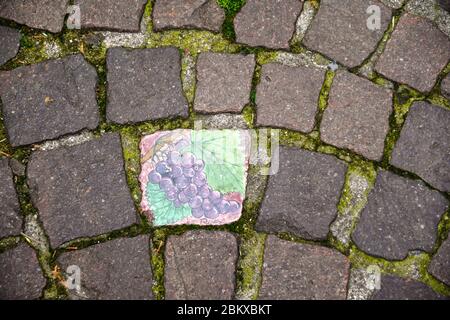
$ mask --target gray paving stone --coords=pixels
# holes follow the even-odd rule
[[[150,259],[149,236],[142,235],[134,238],[121,238],[91,246],[87,248],[62,254],[57,260],[58,265],[64,272],[70,265],[75,265],[79,267],[81,272],[81,293],[74,290],[69,290],[69,295],[75,299],[79,298],[101,300],[145,300],[153,298],[152,289],[152,273]]]
[[[236,39],[238,43],[243,43],[252,46],[259,46],[276,49],[289,49],[289,42],[294,33],[297,19],[303,6],[303,1],[295,0],[247,0],[245,5],[236,16],[234,20],[234,26],[236,34]]]
[[[319,96],[325,76],[325,71],[307,67],[292,67],[279,64],[267,64],[262,66],[261,80],[257,88],[256,102],[257,108],[257,125],[262,126],[281,127],[304,132],[310,132],[314,128]]]
[[[376,71],[397,82],[404,83],[423,92],[430,91],[433,87],[437,79],[438,75],[448,62],[450,58],[450,39],[431,22],[427,19],[409,14],[404,14],[400,19],[396,28],[386,46],[385,50],[376,64],[375,69]]]
[[[28,183],[31,189],[32,201],[37,208],[45,229],[50,239],[50,243],[54,247],[74,238],[92,236],[128,226],[136,222],[137,218],[134,206],[126,180],[120,139],[118,134],[108,134],[100,138],[76,146],[56,149],[49,151],[39,151],[32,154],[28,167]]]
[[[425,284],[421,282],[409,279],[406,279],[391,275],[382,275],[380,285],[380,289],[375,291],[375,292],[371,298],[373,300],[438,300],[445,299],[445,297],[437,293]]]
[[[429,273],[430,273],[438,279],[443,282],[450,287],[450,237],[448,237],[446,241],[444,241],[437,252],[434,256],[428,268]]]
[[[197,68],[197,76],[198,82],[195,97],[194,106],[195,110],[208,113],[227,112],[241,112],[244,106],[249,103],[252,79],[255,65],[255,60],[254,55],[246,55],[214,53],[203,53],[198,57]]]
[[[392,111],[392,91],[378,86],[369,81],[347,72],[340,72],[334,79],[329,98],[328,106],[323,115],[320,131],[321,133],[321,139],[325,142],[340,148],[346,148],[358,153],[371,160],[381,160],[383,154],[385,138],[389,130],[389,117]]]
[[[354,67],[360,65],[376,48],[390,22],[392,11],[377,0],[323,0],[320,4],[320,8],[305,36],[303,43],[309,48],[324,54],[332,59],[337,61],[348,67]],[[377,5],[381,11],[380,29],[372,30],[368,28],[368,18],[371,16],[365,11],[372,5]]]
[[[97,29],[118,31],[137,32],[140,30],[140,22],[144,11],[144,7],[148,0],[123,0],[119,1],[113,0],[104,0],[100,1],[96,0],[75,0],[73,5],[77,5],[80,7],[81,19],[81,29]]]
[[[153,27],[155,31],[159,31],[170,28],[193,28],[204,29],[216,32],[220,32],[225,18],[224,10],[219,6],[216,0],[157,0],[154,5],[152,14],[153,16]]]
[[[0,65],[2,65],[11,59],[15,57],[18,52],[20,45],[20,40],[21,36],[19,30],[3,26],[0,26],[0,37],[2,44],[0,47]]]
[[[165,269],[165,298],[169,300],[177,300],[181,299],[192,300],[229,300],[233,298],[235,286],[235,272],[238,253],[237,241],[234,235],[226,232],[212,231],[190,231],[180,236],[170,236],[166,244],[165,257],[166,264]]]
[[[280,147],[279,160],[280,165],[278,173],[269,177],[268,186],[261,207],[256,226],[257,230],[265,232],[289,232],[302,238],[316,240],[326,239],[330,225],[337,215],[337,206],[344,182],[347,167],[345,163],[337,159],[333,156],[321,154],[304,150],[286,147]]]
[[[417,250],[428,252],[432,250],[436,240],[438,224],[448,205],[448,201],[438,192],[427,188],[422,181],[408,179],[387,171],[382,170],[378,174],[374,188],[369,195],[367,205],[363,210],[359,221],[352,237],[356,245],[362,250],[369,254],[392,260],[404,260],[410,251]]]
[[[16,191],[13,182],[13,176],[10,168],[8,165],[8,159],[0,159],[0,186],[1,184],[0,193],[0,238],[16,235],[19,235],[21,231],[22,221],[20,217],[20,209]]]
[[[441,91],[442,95],[446,97],[446,98],[450,100],[450,75],[447,75],[443,80],[441,84]]]
[[[0,18],[12,20],[20,24],[24,24],[32,28],[43,29],[55,33],[59,32],[62,30],[64,23],[64,19],[69,0],[16,0],[12,1],[6,0],[2,0],[0,3]]]
[[[83,55],[73,55],[62,59],[52,60],[33,65],[20,67],[11,71],[0,72],[0,94],[3,104],[4,119],[10,142],[13,146],[27,145],[49,139],[54,139],[65,134],[74,133],[83,129],[95,129],[99,120],[98,108],[96,98],[97,75],[94,67],[84,60]]]
[[[441,191],[450,192],[450,111],[446,109],[423,102],[415,102],[411,108],[401,132],[400,137],[395,146],[392,155],[391,164],[402,169],[416,173],[418,175],[433,186]]]
[[[35,253],[33,249],[24,243],[21,243],[16,247],[0,254],[0,300],[30,300],[39,298],[46,282],[41,270]]]
[[[335,250],[315,245],[303,244],[282,240],[275,236],[269,235],[266,241],[264,259],[262,278],[262,283],[259,296],[259,299],[302,300],[342,300],[346,298],[346,294],[350,263],[347,257]]]
[[[122,48],[109,49],[107,55],[107,66],[108,72],[107,76],[108,86],[107,120],[121,124],[179,116],[186,117],[188,113],[188,103],[182,92],[181,79],[181,69],[180,54],[177,48],[171,47],[167,48],[129,50]]]

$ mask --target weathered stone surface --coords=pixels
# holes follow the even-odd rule
[[[62,135],[79,131],[86,128],[93,129],[97,126],[99,119],[96,95],[97,74],[94,67],[87,63],[81,55],[73,55],[62,59],[48,61],[33,65],[20,67],[11,71],[0,72],[0,94],[3,104],[4,119],[10,142],[13,146],[25,145],[49,139],[54,139]]]
[[[133,238],[121,238],[104,243],[91,246],[87,248],[62,254],[57,261],[62,270],[66,270],[70,265],[77,265],[81,271],[81,293],[74,290],[69,290],[69,294],[74,298],[82,297],[86,299],[105,300],[141,300],[152,299],[152,272],[150,262],[150,255],[149,240],[148,236],[143,235]]]
[[[309,48],[324,54],[332,59],[337,61],[348,67],[354,67],[360,65],[376,48],[389,24],[391,17],[391,10],[378,1],[374,0],[323,0],[320,4],[320,8],[305,36],[303,43]],[[377,5],[381,11],[380,29],[372,30],[368,28],[368,20],[369,16],[366,12],[371,5]]]
[[[370,254],[392,260],[402,260],[407,257],[409,251],[418,250],[430,252],[436,240],[438,224],[448,205],[448,201],[438,192],[427,188],[423,182],[408,179],[387,171],[382,170],[378,174],[374,188],[369,195],[367,205],[363,210],[359,221],[352,237],[356,245],[362,250]]]
[[[285,147],[280,147],[279,161],[280,165],[278,173],[269,177],[268,185],[264,199],[262,203],[256,227],[260,230],[266,232],[289,232],[306,239],[326,239],[331,222],[335,219],[337,212],[337,205],[343,185],[347,166],[344,162],[338,160],[334,157],[304,150]]]
[[[20,234],[22,222],[20,216],[20,209],[16,192],[13,182],[13,178],[11,170],[8,165],[8,159],[0,159],[0,186],[1,184],[0,193],[0,238]]]
[[[303,1],[295,0],[247,0],[244,6],[237,15],[234,20],[234,24],[237,42],[246,44],[252,46],[259,46],[276,49],[278,48],[285,49],[289,49],[289,42],[292,37],[295,30],[295,24],[303,6]]]
[[[450,12],[450,2],[447,1],[449,0],[438,0],[439,5],[445,10],[448,12]]]
[[[441,91],[442,95],[446,97],[446,98],[450,100],[450,75],[447,75],[443,80],[441,84]]]
[[[0,26],[0,37],[2,44],[0,47],[0,65],[2,65],[14,57],[15,57],[18,52],[20,45],[20,40],[21,36],[19,31],[15,29],[3,26]]]
[[[328,106],[323,115],[320,131],[322,140],[337,147],[349,149],[371,160],[381,160],[383,154],[385,138],[389,129],[389,117],[392,111],[392,91],[378,86],[369,81],[347,72],[340,72],[334,79],[329,98]]]
[[[391,164],[402,169],[416,173],[433,186],[438,189],[446,192],[450,192],[450,111],[446,109],[423,102],[416,102],[411,108],[401,132],[400,137],[395,146],[392,155]]]
[[[118,134],[107,134],[101,138],[76,146],[45,151],[39,151],[32,154],[28,167],[28,183],[31,189],[32,201],[39,211],[40,217],[50,239],[50,243],[54,247],[74,238],[92,236],[128,226],[137,221],[134,206],[126,180],[120,139]]]
[[[231,300],[234,294],[235,282],[235,271],[238,251],[236,238],[232,234],[225,232],[191,231],[179,236],[170,236],[167,241],[165,255],[166,266],[165,269],[165,298],[169,300],[177,300],[181,299],[192,300]]]
[[[315,245],[303,244],[282,240],[275,236],[269,235],[266,241],[263,267],[262,282],[259,299],[263,299],[298,300],[302,299],[313,300],[324,300],[328,299],[337,300],[342,300],[346,298],[346,293],[350,263],[347,257],[335,250]]]
[[[428,268],[429,272],[438,279],[443,282],[450,286],[450,237],[448,237],[446,241],[444,241],[437,252],[434,256]]]
[[[325,71],[307,67],[292,67],[279,64],[265,64],[262,68],[261,80],[257,88],[256,102],[257,108],[257,124],[261,126],[281,127],[306,132],[310,132],[314,128],[319,96],[325,76]]]
[[[371,298],[373,300],[433,300],[444,299],[444,297],[434,291],[424,283],[410,279],[406,279],[391,275],[382,275],[381,278],[380,289],[375,291],[375,292]]]
[[[195,28],[204,29],[216,32],[220,32],[225,16],[224,10],[219,6],[216,0],[157,0],[154,5],[152,14],[153,16],[153,28],[157,31],[170,28]]]
[[[4,0],[0,2],[0,18],[12,20],[20,24],[24,24],[30,27],[47,30],[56,33],[62,30],[64,23],[64,18],[66,14],[66,10],[69,0],[16,0],[12,1]]]
[[[34,250],[23,242],[16,247],[0,254],[0,300],[26,300],[37,299],[40,297],[46,283],[41,270]]]
[[[396,28],[387,44],[383,53],[375,67],[376,71],[395,81],[409,85],[421,91],[430,91],[433,87],[441,70],[445,67],[450,57],[450,39],[442,32],[430,21],[422,17],[414,16],[410,14],[404,14],[400,19]]]
[[[138,32],[140,29],[140,22],[144,11],[144,7],[147,1],[145,0],[123,0],[119,1],[113,0],[104,0],[100,1],[96,0],[75,0],[74,4],[80,6],[81,20],[81,28],[98,29],[119,31]]]
[[[195,97],[194,107],[197,111],[210,113],[219,112],[241,112],[243,108],[250,100],[250,95],[252,78],[255,65],[254,55],[245,55],[214,53],[203,53],[198,57],[197,68],[197,76],[198,82]]]
[[[107,66],[108,72],[107,76],[108,86],[107,120],[122,124],[169,117],[180,116],[188,116],[188,106],[187,101],[183,94],[180,75],[181,71],[180,53],[177,48],[142,49],[129,50],[122,48],[109,49],[107,55]]]

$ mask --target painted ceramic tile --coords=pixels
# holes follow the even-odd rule
[[[142,210],[150,213],[155,226],[184,224],[219,225],[234,222],[240,218],[245,194],[246,181],[250,150],[250,134],[244,130],[188,130],[180,129],[172,131],[163,131],[143,137],[140,144],[142,168],[140,179],[143,196],[141,204]]]

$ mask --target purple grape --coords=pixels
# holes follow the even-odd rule
[[[204,167],[205,165],[203,160],[199,159],[195,161],[193,168],[196,171],[201,171]]]
[[[217,204],[222,200],[222,196],[220,192],[216,191],[212,191],[209,195],[209,196],[210,201],[214,204]]]
[[[209,210],[204,212],[205,216],[206,217],[210,219],[214,219],[218,217],[219,215],[219,214],[218,210],[214,207],[213,207]]]
[[[174,190],[169,190],[171,191],[167,191],[166,194],[166,198],[171,201],[174,201],[177,197],[177,192]]]
[[[189,205],[192,209],[196,209],[201,207],[203,202],[203,199],[201,197],[197,196],[196,196],[189,201]]]
[[[228,213],[230,210],[230,202],[225,200],[221,200],[221,201],[217,206],[219,213],[222,214]]]
[[[234,201],[230,201],[230,212],[235,212],[239,210],[241,206],[240,205],[238,202]]]
[[[149,175],[148,178],[150,182],[154,184],[158,184],[159,183],[161,179],[161,175],[157,172],[156,171],[152,171]]]
[[[168,159],[168,163],[173,166],[177,166],[181,165],[181,159],[182,161],[181,154],[177,151],[171,151],[169,154]]]
[[[192,180],[194,184],[198,187],[200,187],[206,184],[207,182],[206,180],[206,176],[204,172],[198,172],[193,178]]]
[[[179,193],[178,196],[178,200],[183,204],[184,204],[189,202],[189,199],[186,194],[183,191]]]
[[[175,186],[179,189],[183,189],[187,187],[190,182],[189,179],[184,176],[180,176],[180,177],[175,178]]]
[[[189,142],[185,139],[181,139],[183,140],[178,141],[175,146],[175,147],[177,150],[181,150],[185,147],[189,145]]]
[[[187,197],[192,198],[196,196],[197,194],[197,188],[194,184],[190,184],[185,188],[184,193],[185,193]]]
[[[179,201],[181,200],[175,199],[173,202],[174,206],[177,208],[181,207],[182,205],[183,204]]]
[[[196,173],[193,168],[184,168],[183,171],[184,176],[189,177],[187,178],[191,178],[194,177]]]
[[[202,206],[203,210],[205,210],[205,212],[211,210],[213,207],[213,205],[209,199],[204,199]]]
[[[156,172],[160,173],[158,174],[164,175],[170,172],[171,170],[167,163],[167,162],[162,161],[164,162],[159,162],[156,166]]]
[[[182,167],[178,166],[173,166],[171,169],[171,177],[173,178],[177,178],[183,175],[183,171]]]
[[[159,183],[160,189],[164,191],[168,191],[169,189],[173,188],[173,183],[171,179],[166,177],[164,178],[162,178]]]
[[[192,165],[193,167],[195,161],[195,157],[192,153],[188,152],[182,155],[181,165],[185,168],[192,168]]]
[[[192,210],[192,216],[196,218],[202,218],[204,215],[204,213],[201,207],[193,209]]]
[[[203,185],[200,189],[199,187],[198,194],[203,198],[208,198],[211,191],[211,188],[206,185]]]

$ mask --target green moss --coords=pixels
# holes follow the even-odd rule
[[[160,228],[155,230],[152,238],[151,259],[152,270],[154,282],[152,289],[153,290],[154,298],[158,300],[163,300],[165,295],[164,280],[164,274],[165,268],[164,255],[165,245],[167,240],[168,234],[167,228]]]
[[[249,128],[253,128],[254,127],[255,113],[254,107],[252,105],[248,105],[246,106],[245,106],[242,112],[242,113],[244,120]]]
[[[217,0],[217,2],[225,11],[225,17],[224,22],[222,28],[222,33],[224,34],[225,38],[233,42],[235,41],[236,37],[234,29],[234,25],[233,22],[236,15],[242,7],[245,4],[246,0]]]
[[[276,62],[279,54],[275,51],[267,51],[263,50],[265,51],[258,51],[256,57],[257,64],[262,65],[269,63],[271,63]]]
[[[7,250],[11,249],[18,245],[21,241],[21,237],[15,236],[11,236],[13,237],[8,237],[0,239],[0,253],[2,253]]]
[[[317,141],[306,135],[302,133],[290,130],[282,129],[279,136],[280,138],[280,144],[283,145],[289,146],[293,146],[313,151],[316,150],[317,146]]]
[[[196,83],[196,72],[195,67],[196,59],[188,54],[182,54],[181,70],[181,78],[182,80],[184,93],[189,104],[193,104],[195,95]]]

